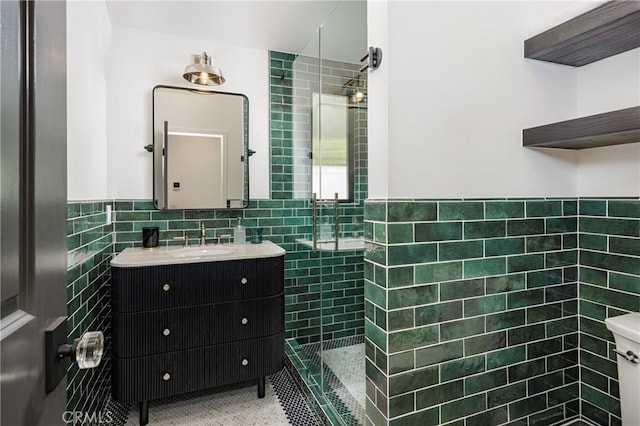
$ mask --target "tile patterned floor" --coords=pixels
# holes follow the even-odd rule
[[[268,377],[265,398],[259,399],[255,382],[248,382],[225,386],[205,391],[201,391],[150,402],[149,426],[245,426],[254,425],[277,426],[283,425],[306,426],[314,426],[318,424],[300,392],[285,368],[279,372]],[[139,424],[138,404],[128,406],[111,401],[106,409],[111,411],[113,420],[111,426],[126,426]]]

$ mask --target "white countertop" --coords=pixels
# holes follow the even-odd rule
[[[177,246],[150,248],[127,248],[113,258],[110,263],[112,267],[134,267],[192,263],[210,262],[236,260],[262,258],[277,257],[285,254],[285,250],[272,242],[266,240],[259,244],[236,244],[232,243],[219,245],[211,244],[204,246],[193,245],[188,247]]]

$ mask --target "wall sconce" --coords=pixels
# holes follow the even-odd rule
[[[225,80],[220,69],[212,65],[212,58],[205,52],[202,54],[193,54],[192,57],[193,63],[186,66],[183,75],[184,79],[192,83],[203,85],[207,85],[211,86],[224,84]]]

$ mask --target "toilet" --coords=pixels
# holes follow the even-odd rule
[[[614,335],[616,346],[619,383],[620,387],[620,394],[622,421],[622,425],[640,425],[640,391],[640,313],[633,313],[605,319],[606,326]]]

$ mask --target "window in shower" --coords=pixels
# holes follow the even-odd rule
[[[353,200],[353,179],[354,175],[353,148],[349,133],[349,116],[347,106],[347,97],[338,95],[313,93],[312,122],[312,192],[316,194],[319,199],[332,199],[337,192],[339,200]]]

